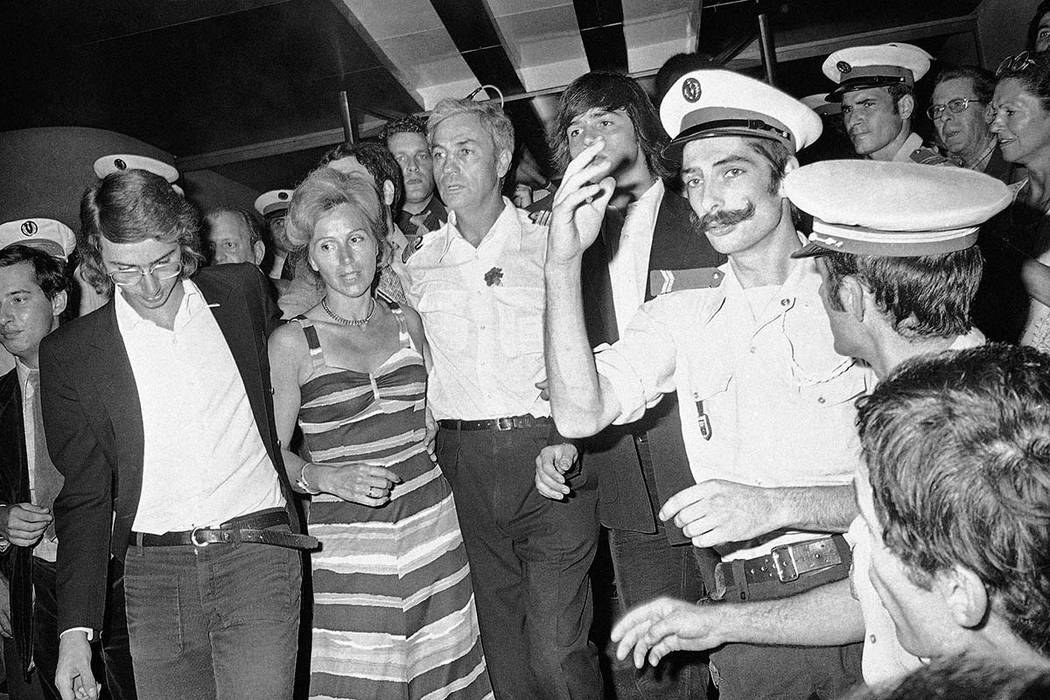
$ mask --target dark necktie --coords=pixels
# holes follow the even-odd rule
[[[34,496],[33,500],[35,505],[52,508],[55,500],[62,487],[64,479],[55,467],[49,456],[43,425],[40,396],[39,371],[29,371],[27,384],[31,391],[29,406],[33,423],[34,451],[32,463],[30,467],[33,471]],[[55,526],[53,520],[44,533],[44,538],[51,539],[55,538]]]

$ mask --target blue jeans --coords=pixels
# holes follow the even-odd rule
[[[294,682],[300,607],[302,566],[300,554],[294,550],[259,544],[214,544],[206,546],[129,547],[125,561],[125,586],[130,644],[138,693],[143,700],[168,698],[182,700],[291,698]]]

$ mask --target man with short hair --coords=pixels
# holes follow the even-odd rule
[[[867,469],[857,479],[861,515],[872,542],[871,581],[894,622],[901,645],[917,657],[937,659],[960,658],[1000,665],[1050,667],[1050,490],[1050,467],[1045,446],[1050,443],[1050,357],[1029,347],[998,344],[947,354],[919,358],[904,365],[859,404],[858,424]]]
[[[547,232],[500,194],[514,152],[514,127],[502,110],[490,104],[448,99],[437,104],[427,126],[438,190],[450,213],[445,226],[423,237],[422,247],[407,260],[408,297],[422,317],[432,356],[427,401],[440,427],[436,443],[436,456],[453,488],[471,569],[483,643],[495,694],[501,698],[600,698],[602,690],[596,647],[587,640],[593,614],[588,572],[598,547],[595,485],[585,472],[573,481],[574,494],[564,502],[545,499],[534,488],[535,459],[574,463],[577,451],[554,432],[549,406],[537,384],[544,379],[543,304],[543,269]]]
[[[432,157],[426,135],[426,120],[412,115],[386,123],[380,137],[399,165],[403,177],[404,191],[404,201],[395,221],[414,248],[419,237],[442,226],[447,219],[447,211],[439,198],[435,196],[435,186]]]
[[[856,512],[851,477],[856,451],[851,399],[865,392],[869,374],[836,352],[818,296],[820,278],[812,260],[794,260],[790,253],[802,247],[781,182],[798,165],[794,153],[815,141],[822,129],[818,115],[797,100],[754,79],[719,69],[689,72],[672,86],[661,107],[661,119],[672,140],[663,155],[680,159],[685,190],[700,233],[730,261],[700,288],[661,294],[637,311],[616,344],[593,355],[586,334],[579,280],[583,253],[595,238],[616,185],[610,160],[597,157],[606,144],[599,138],[571,161],[554,203],[545,270],[547,306],[545,332],[552,409],[559,429],[573,438],[591,435],[610,425],[637,421],[667,393],[677,392],[679,418],[694,484],[673,495],[661,508],[660,518],[674,521],[697,547],[715,547],[721,555],[711,596],[729,608],[744,600],[783,597],[848,575],[848,548],[840,535]],[[858,671],[859,647],[784,648],[729,644],[710,655],[721,698],[836,697],[853,684]],[[791,576],[775,575],[781,558],[834,563],[830,566],[803,566]]]
[[[210,211],[205,215],[202,239],[210,258],[211,264],[247,263],[260,266],[265,256],[266,250],[262,237],[262,230],[251,214],[243,209],[218,208]]]
[[[1004,160],[995,135],[990,131],[991,117],[990,106],[995,86],[995,79],[992,73],[977,66],[957,66],[944,69],[936,76],[931,99],[932,105],[926,110],[936,130],[938,139],[950,159],[959,166],[988,174],[1008,184],[1013,180],[1014,166]]]
[[[910,161],[923,164],[946,165],[950,162],[931,149],[924,147],[921,137],[911,130],[916,108],[914,86],[929,70],[932,56],[920,48],[909,44],[892,43],[880,45],[852,47],[834,52],[823,62],[822,71],[838,85],[828,96],[828,101],[841,101],[844,126],[857,154],[863,157],[883,161]]]
[[[302,550],[316,546],[315,539],[302,535],[274,428],[266,339],[277,318],[260,270],[247,264],[211,266],[197,271],[200,215],[158,175],[133,169],[108,175],[85,193],[81,207],[85,267],[94,284],[109,281],[117,289],[105,306],[54,331],[41,345],[42,408],[49,452],[65,482],[54,504],[59,547],[57,566],[60,644],[56,683],[64,700],[96,696],[89,641],[102,627],[109,557],[123,561],[128,623],[138,692],[148,698],[292,698],[297,647]]]
[[[792,255],[815,257],[822,280],[821,297],[837,351],[863,360],[883,379],[901,362],[925,354],[983,344],[983,336],[971,325],[970,308],[981,277],[982,257],[976,246],[977,227],[1010,203],[1008,188],[988,176],[957,168],[915,168],[909,164],[846,160],[815,163],[791,172],[785,180],[785,190],[795,205],[815,217],[809,244]],[[872,550],[861,517],[854,520],[847,535],[853,547],[851,581],[837,581],[785,599],[730,606],[694,606],[690,602],[661,600],[635,610],[613,631],[622,656],[633,650],[636,664],[659,658],[671,648],[712,648],[726,641],[802,645],[864,641],[863,672],[868,684],[895,679],[916,668],[920,661],[897,645],[892,622],[868,579]]]
[[[616,72],[594,71],[575,80],[561,95],[549,140],[561,168],[599,137],[606,143],[599,156],[610,161],[617,186],[595,243],[587,250],[582,265],[583,303],[590,345],[614,342],[644,301],[653,297],[650,278],[665,271],[702,269],[713,275],[725,259],[704,239],[691,236],[691,208],[685,198],[666,190],[662,177],[671,174],[660,153],[668,139],[649,98],[634,79]],[[582,444],[589,470],[598,480],[600,521],[608,529],[618,602],[623,610],[660,595],[699,599],[704,586],[688,539],[675,528],[667,528],[655,515],[668,497],[692,483],[676,413],[675,396],[667,396],[645,420],[630,425],[610,427]],[[672,660],[654,672],[631,676],[640,694],[662,697],[703,693],[708,672],[697,655]],[[547,498],[567,498],[571,485],[555,464],[543,462],[537,470],[537,487]]]
[[[272,245],[273,260],[268,275],[270,279],[289,281],[294,280],[296,260],[291,254],[292,246],[286,234],[286,216],[293,190],[278,189],[267,191],[255,199],[254,208],[264,220],[269,233],[269,239]]]
[[[52,509],[63,479],[48,457],[40,412],[39,345],[42,338],[55,329],[66,306],[68,282],[61,236],[51,239],[30,236],[27,245],[15,244],[0,249],[0,344],[16,358],[16,368],[0,379],[0,504],[0,547],[4,552],[3,608],[4,664],[7,671],[7,689],[13,700],[57,700],[59,694],[53,683],[58,653],[58,631],[56,627],[55,562],[58,546],[54,531]],[[108,693],[117,700],[136,697],[124,613],[123,589],[118,565],[112,564],[102,647]],[[47,240],[50,253],[61,253],[60,258],[33,246]]]

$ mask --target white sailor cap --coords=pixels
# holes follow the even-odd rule
[[[996,178],[964,168],[948,168],[930,165],[866,160],[829,160],[806,165],[788,173],[784,180],[785,193],[795,206],[814,217],[812,233],[806,246],[792,254],[794,258],[818,255],[828,251],[887,257],[913,257],[942,254],[965,249],[975,244],[979,226],[1008,206],[1012,200],[1011,190]]]
[[[673,141],[664,149],[664,156],[680,162],[684,144],[695,139],[732,135],[764,138],[781,142],[795,153],[816,141],[822,130],[822,122],[815,112],[796,99],[777,89],[757,80],[731,71],[713,69],[692,71],[681,77],[668,91],[660,107],[661,122]]]
[[[185,196],[182,188],[175,184],[179,177],[179,171],[173,166],[157,159],[145,156],[130,154],[112,154],[99,158],[94,162],[93,167],[96,176],[101,179],[112,173],[130,169],[139,169],[148,171],[160,176],[172,184],[173,189],[181,196]]]
[[[254,203],[254,207],[259,214],[264,217],[269,217],[287,210],[290,204],[293,192],[292,190],[282,189],[268,191],[264,193],[257,198]]]
[[[66,260],[76,247],[76,239],[73,231],[66,225],[56,220],[45,218],[33,218],[16,220],[0,224],[0,249],[19,244],[37,248],[53,256]]]
[[[903,43],[888,43],[879,45],[851,47],[837,51],[828,56],[822,66],[823,74],[839,85],[826,97],[830,101],[840,101],[844,93],[867,88],[903,84],[912,86],[928,72],[933,57],[924,50],[914,45]]]
[[[827,92],[822,92],[803,97],[800,101],[815,112],[822,118],[841,114],[841,102],[835,102],[827,101]]]

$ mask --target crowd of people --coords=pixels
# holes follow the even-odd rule
[[[823,62],[830,89],[817,108],[756,79],[681,56],[658,76],[655,100],[628,76],[595,70],[564,90],[548,136],[560,184],[538,192],[513,185],[514,126],[497,104],[448,98],[427,114],[390,121],[376,141],[338,145],[294,189],[265,192],[251,210],[220,208],[203,213],[177,189],[175,169],[148,158],[114,155],[96,163],[97,180],[82,197],[80,231],[43,218],[0,225],[0,341],[16,364],[0,381],[0,530],[9,600],[0,621],[12,698],[601,698],[604,692],[590,575],[605,529],[621,611],[611,632],[616,673],[630,678],[630,698],[755,698],[924,697],[929,688],[1012,687],[1017,697],[1050,686],[1050,53],[1050,2],[1033,18],[1030,51],[1005,59],[994,74],[978,66],[941,66],[926,106],[914,88],[933,66],[924,49],[901,43],[840,49]],[[805,151],[833,127],[850,138],[854,158],[808,158]],[[926,145],[912,128],[923,113],[933,122],[937,144]]]

